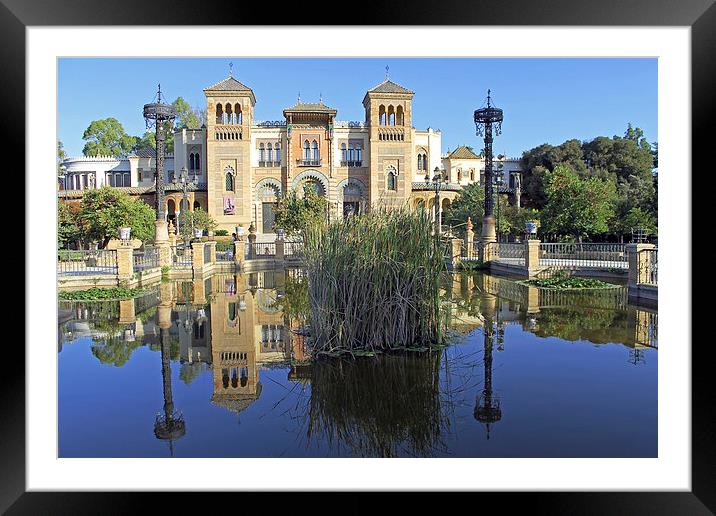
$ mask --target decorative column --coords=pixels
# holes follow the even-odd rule
[[[116,248],[118,281],[120,284],[127,283],[132,279],[133,273],[133,247],[130,241],[120,241],[117,250]]]
[[[462,240],[458,238],[451,238],[451,265],[454,271],[460,263],[462,251]]]
[[[248,243],[249,241],[249,249],[248,258],[253,260],[256,256],[256,238],[257,240],[256,232],[256,228],[253,222],[252,222],[249,228]]]
[[[194,274],[203,274],[204,264],[204,249],[205,243],[200,241],[196,241],[191,243],[192,255],[192,266]]]
[[[283,262],[285,258],[285,247],[284,234],[282,230],[278,230],[277,237],[275,241],[275,260]]]
[[[646,253],[640,252],[657,248],[654,244],[646,243],[632,243],[625,245],[628,259],[629,270],[628,273],[628,287],[634,287],[639,284],[647,282],[648,266],[647,260],[649,259]]]
[[[466,255],[469,259],[474,257],[474,237],[473,224],[470,217],[468,217],[466,225],[466,235],[465,237]]]
[[[533,239],[529,239],[524,241],[525,251],[525,265],[527,276],[530,278],[535,276],[539,270],[539,258],[540,240]]]

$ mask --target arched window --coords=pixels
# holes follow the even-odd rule
[[[313,161],[319,161],[319,153],[318,144],[316,140],[313,140],[312,145],[312,149]]]
[[[475,173],[474,169],[470,169],[470,181],[473,182],[474,182],[475,178]]]
[[[193,206],[193,208],[194,210],[202,208],[199,201],[194,201]]]
[[[200,153],[196,153],[195,156],[195,169],[196,171],[200,171],[201,170],[201,166]]]
[[[341,162],[345,162],[348,161],[347,154],[346,144],[344,143],[342,144],[341,145]]]
[[[195,164],[194,157],[194,153],[190,153],[189,158],[189,167],[190,171],[196,170],[195,169]]]
[[[463,170],[459,169],[457,171],[457,182],[460,183],[462,179],[462,171]]]
[[[381,105],[379,107],[379,125],[386,125],[386,115],[385,106]]]
[[[225,123],[231,124],[234,123],[234,119],[232,105],[228,102],[225,107],[225,112],[226,110],[225,117]]]
[[[281,149],[280,142],[276,142],[274,145],[275,162],[279,164],[280,164],[281,160]]]
[[[359,167],[362,161],[362,151],[361,144],[356,144],[355,148],[355,152],[356,154],[355,159],[358,163]]]
[[[219,123],[223,123],[223,108],[222,104],[217,104],[216,109],[216,123],[221,124]]]
[[[310,144],[308,140],[307,139],[304,143],[304,160],[308,161],[309,159],[310,161]]]
[[[403,108],[402,106],[398,106],[396,111],[397,115],[397,124],[400,125],[404,125],[404,113]]]
[[[259,160],[260,162],[264,162],[265,160],[265,152],[264,145],[262,142],[259,146]]]
[[[128,172],[123,174],[123,183],[125,187],[127,187],[131,186],[130,172],[129,174]]]
[[[230,170],[230,169],[226,171],[226,175],[225,182],[226,191],[234,191],[234,181],[233,170]]]
[[[387,177],[387,189],[393,191],[397,190],[397,185],[395,169],[391,167],[388,168]]]
[[[234,123],[241,124],[242,122],[242,112],[240,104],[236,103],[234,107],[235,118],[236,122]]]
[[[395,113],[394,108],[391,104],[388,108],[388,125],[390,125],[394,126],[395,124]]]
[[[352,144],[349,144],[348,149],[348,161],[351,162],[355,161],[355,159],[354,148]]]
[[[273,160],[273,150],[272,145],[270,142],[267,146],[267,161],[272,162]]]
[[[417,159],[418,157],[417,165],[417,169],[419,170],[423,170],[424,168],[423,154],[418,154]]]

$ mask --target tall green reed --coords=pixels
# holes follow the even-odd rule
[[[347,218],[343,220],[313,225],[304,231],[304,248],[309,286],[311,348],[314,353],[370,352],[409,348],[430,348],[444,340],[444,329],[440,315],[439,283],[441,272],[446,270],[443,245],[432,234],[432,224],[422,211],[377,209],[367,214]]]

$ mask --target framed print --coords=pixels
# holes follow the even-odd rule
[[[337,25],[325,13],[305,27],[286,17],[266,26],[244,25],[244,20],[266,18],[261,6],[208,5],[199,12],[189,3],[122,4],[122,12],[3,0],[4,112],[15,128],[5,137],[8,149],[24,148],[28,252],[25,365],[5,374],[7,406],[0,445],[3,457],[2,508],[10,513],[130,511],[137,503],[123,491],[335,491],[367,509],[371,491],[518,491],[541,512],[630,512],[707,514],[715,510],[713,425],[707,415],[714,396],[707,382],[708,346],[692,346],[691,290],[692,182],[700,185],[713,109],[713,36],[716,14],[712,1],[694,1],[675,7],[633,2],[486,5],[475,3],[397,13],[393,5],[361,10],[351,26]],[[503,492],[488,498],[504,507],[515,499]]]

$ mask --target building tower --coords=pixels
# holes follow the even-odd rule
[[[411,192],[415,166],[413,156],[412,100],[415,93],[389,80],[386,67],[386,77],[384,81],[367,92],[363,100],[370,137],[370,156],[369,203],[373,206],[399,207],[407,202]]]
[[[248,227],[252,220],[251,188],[252,184],[250,155],[251,139],[251,128],[256,100],[252,90],[237,80],[231,74],[228,78],[204,90],[207,101],[207,120],[206,153],[208,212],[218,224],[218,229],[225,229],[231,232],[238,224]]]

